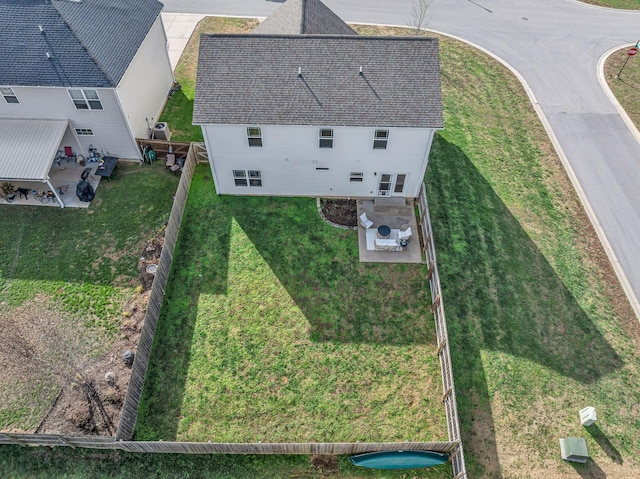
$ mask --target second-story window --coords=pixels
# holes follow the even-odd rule
[[[321,128],[319,131],[319,148],[333,148],[333,129],[327,128]]]
[[[69,89],[68,92],[77,110],[103,110],[102,104],[96,90],[88,89]]]
[[[18,104],[19,102],[18,98],[17,97],[12,88],[8,87],[0,87],[0,92],[4,98],[7,103]]]
[[[373,149],[387,149],[387,145],[389,136],[389,130],[375,130],[373,146]]]
[[[248,145],[251,147],[263,147],[262,142],[261,127],[247,127],[247,131]]]

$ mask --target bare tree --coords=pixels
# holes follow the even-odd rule
[[[414,28],[415,36],[419,36],[422,30],[426,29],[431,20],[430,10],[433,0],[414,0],[410,12],[409,11],[408,25]]]
[[[91,418],[98,417],[108,433],[112,433],[113,426],[102,404],[93,379],[87,371],[91,356],[99,345],[99,338],[91,331],[80,323],[76,323],[66,320],[46,309],[31,304],[31,307],[18,309],[13,315],[0,315],[3,333],[0,339],[0,360],[5,365],[13,363],[17,369],[27,374],[43,375],[51,377],[64,389],[68,387],[78,388],[84,398]],[[37,297],[33,303],[38,303]]]

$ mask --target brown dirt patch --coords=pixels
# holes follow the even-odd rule
[[[28,404],[34,408],[32,419],[34,429],[6,431],[16,432],[81,435],[115,435],[132,369],[123,362],[123,352],[129,350],[135,352],[144,320],[149,294],[154,276],[146,271],[148,265],[158,263],[164,240],[164,228],[145,245],[138,263],[140,284],[123,309],[119,335],[113,340],[83,326],[81,321],[63,317],[45,296],[38,297],[12,312],[2,324],[11,333],[0,336],[0,359],[3,365],[3,381],[0,390],[0,403],[8,405]],[[36,396],[43,400],[33,401]]]
[[[310,462],[312,466],[320,471],[324,474],[333,474],[339,471],[338,457],[334,455],[312,455],[310,458]]]
[[[321,210],[325,218],[333,223],[344,226],[351,227],[357,226],[357,209],[356,200],[341,199],[321,198],[320,201]]]

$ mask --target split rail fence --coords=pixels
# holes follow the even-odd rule
[[[440,362],[443,387],[443,400],[445,407],[449,440],[459,444],[452,454],[451,459],[455,479],[466,479],[467,475],[461,439],[450,353],[448,335],[436,257],[425,184],[422,183],[418,198],[419,226],[421,230],[423,241],[423,253],[426,258],[427,272],[427,278],[430,283],[432,302],[431,312],[434,316],[437,342],[437,352]]]

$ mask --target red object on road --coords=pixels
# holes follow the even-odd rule
[[[637,47],[631,47],[628,51],[628,56],[633,56],[637,54],[639,50]]]

